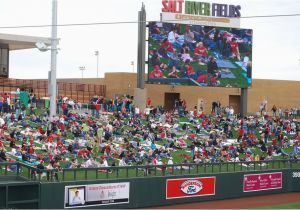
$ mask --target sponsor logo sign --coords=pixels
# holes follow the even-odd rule
[[[196,15],[208,16],[219,17],[224,17],[237,18],[241,17],[241,6],[239,5],[234,5],[222,4],[203,2],[190,1],[178,0],[162,0],[162,12],[185,14]]]
[[[215,195],[215,186],[216,178],[214,177],[201,177],[203,178],[182,179],[168,179],[166,183],[166,199],[171,199],[180,198],[191,197],[206,196]]]
[[[275,172],[277,173],[272,173],[254,174],[244,175],[243,191],[246,192],[262,191],[265,190],[282,189],[282,172]]]
[[[65,208],[74,208],[90,206],[107,205],[117,204],[124,203],[129,203],[129,190],[130,182],[124,182],[122,183],[96,184],[91,185],[69,186],[65,186]]]
[[[300,172],[293,172],[292,174],[292,178],[300,178]]]

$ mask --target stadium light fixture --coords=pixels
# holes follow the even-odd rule
[[[97,51],[99,50],[95,51],[95,55],[97,59],[97,79],[98,77],[99,63],[99,51]]]
[[[51,49],[49,48],[48,48],[46,44],[43,42],[37,42],[35,45],[39,51],[44,52],[48,51],[49,50]]]
[[[133,74],[134,72],[135,65],[134,67],[134,61],[131,61],[132,68]]]
[[[86,69],[85,66],[80,66],[79,69],[82,73],[82,80],[83,78],[83,73],[85,70]]]

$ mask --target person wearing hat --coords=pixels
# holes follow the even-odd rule
[[[154,65],[154,69],[150,74],[150,78],[154,79],[159,78],[165,78],[165,76],[164,76],[162,71],[161,71],[159,66],[157,64],[155,67]]]

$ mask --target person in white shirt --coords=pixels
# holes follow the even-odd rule
[[[135,107],[135,114],[138,115],[140,114],[140,109],[137,107]]]
[[[168,161],[167,165],[173,165],[174,163],[173,162],[173,158],[171,156]]]
[[[7,98],[7,103],[10,108],[11,102],[10,104],[11,101],[9,95]]]
[[[175,40],[179,38],[179,36],[176,32],[176,29],[174,28],[173,30],[169,32],[168,37],[168,41],[173,44],[174,43],[177,41]]]
[[[0,118],[0,126],[2,127],[5,123],[4,119],[2,118]]]
[[[119,166],[127,166],[126,161],[125,163],[125,158],[123,157],[119,162]]]
[[[88,168],[92,168],[93,167],[92,158],[91,158],[87,160],[85,164],[85,167]]]
[[[233,107],[230,107],[229,113],[231,117],[232,116],[234,115],[234,111]]]
[[[169,32],[168,36],[168,40],[174,47],[181,48],[181,47],[184,42],[184,36],[177,34],[177,29],[174,27],[172,31]]]
[[[102,167],[109,167],[107,160],[107,158],[104,158],[103,162]]]
[[[173,165],[174,164],[173,159],[174,158],[170,157],[167,163],[167,165]],[[174,172],[172,167],[168,167],[169,172],[172,174],[174,173],[172,172]]]

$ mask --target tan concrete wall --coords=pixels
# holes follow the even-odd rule
[[[287,108],[291,108],[295,107],[300,108],[300,81],[294,81],[272,80],[261,80],[255,79],[257,80],[253,80],[253,84],[252,88],[248,92],[248,108],[250,112],[258,112],[260,103],[265,99],[267,99],[268,103],[267,109],[270,110],[274,104],[278,107]]]
[[[86,78],[82,79],[78,78],[61,78],[63,79],[58,79],[59,82],[76,83],[89,84],[100,85],[104,85],[104,80],[105,82],[104,78]]]
[[[258,111],[260,103],[266,98],[268,102],[268,108],[270,110],[274,103],[277,107],[283,107],[287,108],[296,107],[300,107],[300,82],[296,81],[265,80],[264,80],[255,79],[257,80],[253,80],[253,85],[248,92],[248,112],[254,113]],[[144,88],[147,88],[148,95],[152,100],[154,105],[164,105],[164,92],[179,93],[181,98],[186,100],[189,109],[192,110],[195,105],[196,107],[198,98],[202,98],[204,102],[205,113],[211,109],[211,103],[216,100],[220,101],[222,105],[229,105],[229,95],[240,95],[240,89],[234,88],[213,88],[203,87],[181,86],[172,87],[171,85],[158,85],[146,84]],[[117,94],[125,94],[134,95],[134,89],[136,86],[136,73],[106,73],[105,76],[106,93],[109,98],[113,97]]]
[[[187,86],[179,86],[173,87],[169,85],[152,85],[148,84],[146,87],[148,91],[148,95],[152,100],[154,105],[164,105],[164,97],[165,92],[172,93],[180,93],[180,98],[185,99],[187,103],[187,107],[189,110],[193,110],[194,106],[197,106],[198,98],[202,98],[204,102],[204,112],[210,112],[212,102],[218,100],[223,105],[229,105],[229,95],[240,95],[240,89],[214,88],[207,88]]]
[[[137,78],[137,74],[135,73],[106,73],[105,76],[105,80],[104,84],[106,85],[106,97],[108,98],[112,98],[117,94],[125,94],[133,96],[134,94],[134,90],[136,87]]]
[[[260,103],[266,98],[268,102],[268,110],[270,110],[274,103],[278,107],[290,108],[295,107],[300,108],[300,81],[263,80],[255,79],[253,81],[253,85],[248,92],[248,112],[254,113],[258,111]],[[171,85],[160,85],[146,84],[144,88],[147,88],[147,94],[152,100],[154,105],[164,105],[164,96],[165,92],[174,93],[180,93],[180,97],[188,102],[187,103],[188,109],[192,110],[195,105],[196,107],[198,98],[202,98],[204,102],[205,113],[211,109],[211,103],[216,100],[220,101],[222,105],[229,105],[229,95],[240,95],[240,89],[234,88],[211,88],[203,87],[181,86],[172,87]],[[134,90],[136,87],[137,73],[106,73],[104,78],[89,78],[81,80],[82,79],[59,79],[59,81],[101,85],[102,84],[106,85],[106,98],[112,98],[117,94],[123,94],[134,95]],[[147,74],[144,79],[147,80]]]
[[[100,85],[104,85],[105,79],[103,78],[83,78],[85,79],[77,78],[58,78],[57,80],[58,82],[73,83],[87,84]],[[45,79],[36,79],[42,81],[48,81]]]

